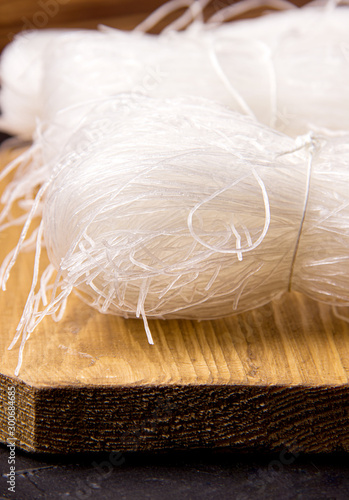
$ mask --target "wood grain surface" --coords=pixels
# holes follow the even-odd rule
[[[256,310],[214,321],[149,321],[155,344],[148,345],[142,321],[100,314],[72,296],[62,322],[55,323],[49,317],[33,332],[25,347],[23,364],[18,378],[14,376],[18,355],[18,345],[8,351],[31,284],[33,254],[21,255],[12,273],[7,292],[0,292],[0,384],[1,388],[0,441],[7,441],[7,387],[16,386],[16,445],[28,450],[54,452],[204,447],[231,447],[235,449],[279,449],[313,451],[349,450],[349,324],[335,317],[330,307],[312,301],[298,294],[286,294],[277,301]],[[0,234],[1,258],[13,247],[19,234],[17,227]],[[2,152],[1,160],[4,165],[10,157]]]

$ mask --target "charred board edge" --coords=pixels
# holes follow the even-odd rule
[[[7,387],[14,386],[16,390],[16,446],[32,452],[67,453],[89,451],[127,451],[171,449],[226,448],[249,451],[286,449],[292,452],[320,452],[349,451],[349,385],[321,386],[299,385],[290,386],[276,385],[180,385],[96,387],[88,386],[44,388],[32,387],[14,378],[1,376],[0,380],[1,394],[0,441],[7,443]]]

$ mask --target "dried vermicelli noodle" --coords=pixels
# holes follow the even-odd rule
[[[18,41],[9,49],[0,74],[5,75],[1,96],[3,106],[2,127],[23,137],[34,135],[33,146],[5,169],[2,178],[15,169],[19,170],[2,195],[1,229],[12,223],[24,223],[19,242],[0,267],[0,283],[4,289],[19,252],[25,248],[37,249],[32,285],[12,346],[21,338],[18,372],[26,339],[47,314],[59,320],[72,291],[101,312],[142,318],[150,342],[149,318],[211,319],[258,307],[289,290],[299,291],[317,300],[336,305],[349,305],[349,288],[347,280],[349,237],[348,165],[349,161],[349,67],[345,43],[348,38],[348,8],[328,9],[314,7],[270,15],[257,19],[216,26],[217,15],[208,26],[198,20],[184,32],[167,31],[158,37],[139,32],[125,33],[110,29],[87,32],[44,33],[46,49],[34,32],[27,39],[27,50],[41,54],[32,73],[27,95],[17,86],[8,85],[11,66],[9,55]],[[39,274],[40,251],[45,245],[51,262],[45,271]],[[12,222],[11,209],[18,201],[28,214]],[[40,226],[31,233],[31,222],[39,215]],[[23,98],[12,106],[18,92]],[[199,18],[200,10],[190,14]]]
[[[0,100],[1,111],[0,120],[0,127],[9,133],[21,136],[25,138],[31,138],[35,129],[37,119],[43,115],[41,93],[41,82],[44,72],[42,57],[43,52],[50,42],[58,36],[61,36],[63,32],[59,30],[42,30],[38,32],[34,31],[18,35],[15,40],[7,46],[1,54],[0,67],[0,79],[1,83]]]
[[[38,251],[43,233],[51,263],[45,272],[39,290],[35,292],[36,277],[16,337],[26,338],[46,314],[62,314],[66,300],[73,289],[80,292],[83,298],[102,312],[132,317],[143,317],[148,337],[152,341],[146,318],[214,318],[259,306],[290,289],[299,290],[317,299],[340,305],[349,305],[349,291],[346,280],[349,216],[347,185],[349,153],[348,137],[331,138],[304,136],[296,140],[266,127],[246,116],[227,110],[212,102],[190,98],[163,100],[125,94],[94,105],[58,155],[49,156],[56,146],[51,142],[58,138],[52,131],[41,138],[43,151],[48,150],[47,163],[53,162],[50,177],[37,194],[37,202],[44,196],[43,219],[36,237]],[[51,297],[47,299],[46,285],[55,268],[58,272]],[[2,270],[3,277],[8,275],[6,265]],[[60,117],[63,123],[67,117],[63,111]]]
[[[57,172],[46,199],[44,213],[47,246],[51,262],[69,276],[68,281],[72,287],[89,280],[97,288],[96,305],[104,310],[113,309],[118,313],[136,315],[143,309],[149,317],[177,316],[209,318],[255,307],[290,288],[290,275],[292,266],[292,287],[318,299],[349,304],[349,292],[346,281],[349,208],[347,186],[349,150],[347,137],[328,139],[301,137],[295,141],[239,114],[228,111],[210,102],[194,99],[156,100],[126,95],[99,104],[92,110],[66,147],[56,166]],[[312,241],[321,241],[321,248],[314,253]],[[297,258],[293,261],[301,223],[302,233],[298,243]],[[99,258],[109,261],[110,269],[104,262],[100,273]],[[330,284],[326,276],[338,281]]]
[[[1,121],[3,127],[27,137],[33,134],[38,117],[44,121],[52,121],[59,110],[74,104],[125,92],[137,92],[154,97],[173,97],[193,95],[218,101],[233,110],[256,117],[259,121],[293,136],[315,129],[349,130],[349,8],[344,6],[331,9],[312,6],[267,15],[259,18],[227,23],[217,26],[219,13],[212,17],[212,23],[204,24],[198,20],[183,32],[168,31],[158,36],[137,31],[127,32],[102,27],[100,31],[49,31],[26,33],[9,45],[2,58],[1,77],[4,85],[0,96],[3,113]],[[23,59],[34,62],[23,74]]]
[[[176,316],[202,318],[219,316],[264,302],[288,286],[288,274],[302,214],[307,155],[303,152],[276,157],[294,148],[294,142],[286,137],[280,137],[274,166],[280,173],[275,201],[271,195],[272,173],[270,166],[270,147],[275,139],[275,133],[244,117],[217,107],[207,101],[183,100],[165,101],[124,96],[101,104],[90,113],[80,130],[74,134],[56,168],[61,171],[56,175],[45,201],[44,224],[51,227],[45,233],[50,260],[72,286],[81,288],[93,296],[97,307],[127,316],[168,317]],[[270,206],[287,204],[292,212],[291,221],[274,221],[279,257],[273,256],[273,266],[281,268],[279,273],[273,273],[263,260],[275,243],[270,241]],[[299,175],[298,198],[292,193],[288,193],[290,164]],[[87,137],[99,137],[87,149],[75,155]],[[258,289],[268,277],[268,284],[262,299]]]

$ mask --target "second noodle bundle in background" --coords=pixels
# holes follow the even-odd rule
[[[160,35],[151,35],[140,32],[126,32],[105,28],[100,31],[41,31],[22,34],[5,49],[1,62],[1,76],[2,88],[0,99],[3,115],[0,122],[5,129],[30,138],[35,130],[37,119],[50,123],[58,111],[71,105],[125,92],[135,92],[154,97],[166,98],[192,95],[211,99],[232,109],[257,118],[260,122],[294,136],[319,128],[338,130],[349,130],[349,8],[341,7],[330,10],[323,7],[310,7],[271,14],[255,19],[227,23],[217,27],[209,24],[195,23],[183,32],[171,32]]]

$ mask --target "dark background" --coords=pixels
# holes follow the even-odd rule
[[[9,467],[7,463],[8,452],[5,446],[0,446],[0,469],[2,473],[0,485],[0,499],[15,499],[22,500],[41,499],[64,500],[80,499],[175,500],[208,500],[223,499],[246,500],[254,499],[307,500],[347,500],[349,496],[348,454],[295,456],[288,453],[263,454],[237,454],[227,450],[221,451],[215,450],[178,451],[150,453],[122,453],[117,458],[116,465],[111,465],[109,453],[88,454],[60,456],[29,454],[16,450],[16,495],[7,492],[5,475]]]

